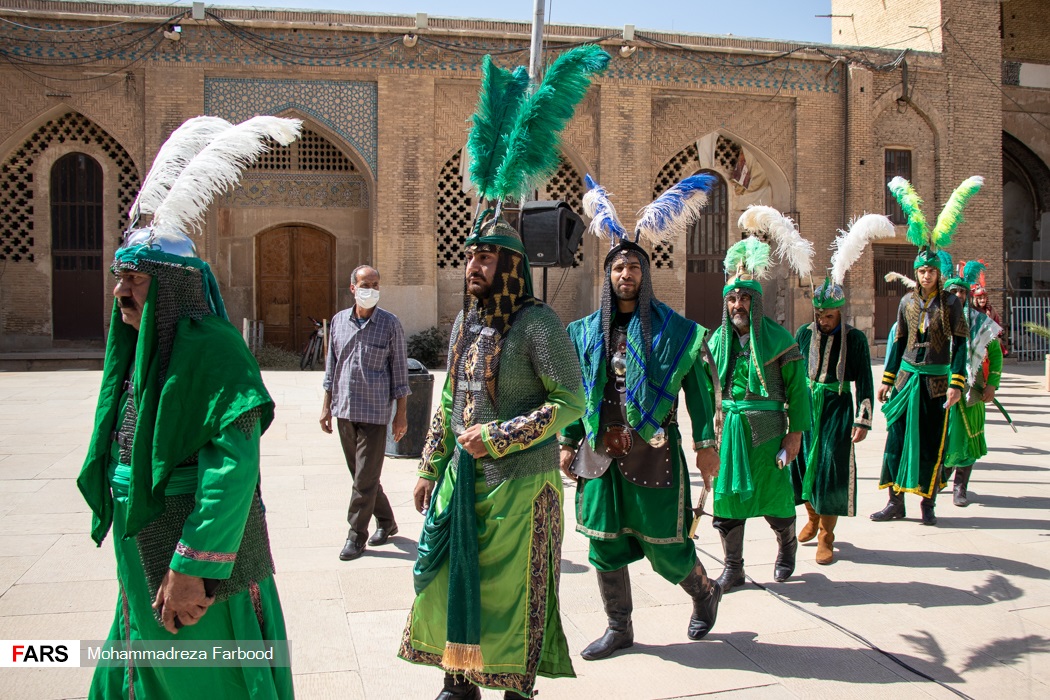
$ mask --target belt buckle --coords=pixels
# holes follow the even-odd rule
[[[614,423],[607,426],[602,439],[607,453],[610,457],[619,459],[627,456],[630,452],[633,446],[633,437],[630,428],[624,424]]]

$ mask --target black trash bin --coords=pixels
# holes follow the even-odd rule
[[[405,436],[399,441],[394,440],[392,426],[393,415],[396,410],[396,402],[392,409],[388,429],[385,455],[392,457],[417,458],[422,455],[424,445],[431,418],[434,377],[423,364],[412,358],[408,358],[409,385],[412,393],[407,397],[407,430]]]

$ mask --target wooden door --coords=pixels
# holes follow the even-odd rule
[[[80,153],[70,153],[57,160],[51,171],[50,196],[52,251],[52,309],[53,339],[60,341],[102,340],[103,336],[104,308],[104,285],[102,260],[103,246],[103,175],[101,166],[90,156]]]
[[[334,311],[333,265],[334,257],[334,239],[322,231],[308,226],[288,226],[274,229],[259,235],[257,246],[257,307],[264,326],[264,342],[296,352],[300,350],[315,327],[309,317],[319,320],[330,319]]]
[[[686,316],[713,332],[721,324],[723,304],[722,290],[725,283],[723,264],[728,241],[728,197],[726,180],[712,171],[702,171],[717,177],[718,181],[710,193],[708,205],[687,234]]]
[[[909,245],[891,245],[873,245],[875,280],[874,337],[877,341],[887,339],[890,327],[895,323],[900,300],[909,290],[904,284],[897,282],[886,282],[885,275],[889,272],[897,272],[914,279],[915,275],[913,268],[916,249]]]

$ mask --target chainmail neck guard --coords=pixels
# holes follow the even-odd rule
[[[625,242],[611,249],[605,260],[605,282],[602,288],[600,304],[601,314],[601,326],[604,337],[604,345],[607,354],[612,352],[611,329],[616,310],[616,298],[611,279],[611,269],[615,261],[633,253],[641,265],[641,278],[635,312],[638,316],[644,341],[644,349],[647,359],[652,347],[652,325],[651,318],[653,295],[648,256],[642,248],[630,242]]]

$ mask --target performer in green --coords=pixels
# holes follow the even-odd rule
[[[195,227],[214,194],[238,178],[240,171],[264,150],[267,138],[286,146],[299,135],[300,121],[259,116],[235,127],[220,119],[201,117],[179,127],[161,149],[131,212],[132,224],[113,260],[117,282],[93,437],[77,484],[93,513],[92,537],[99,545],[112,527],[120,592],[108,644],[130,650],[136,643],[202,640],[209,650],[222,640],[261,651],[286,637],[276,585],[260,490],[260,436],[272,422],[274,408],[255,361],[236,328],[229,323],[213,274],[184,232]],[[128,660],[98,666],[88,695],[92,698],[168,698],[173,697],[292,698],[293,686],[287,656],[278,646],[271,666],[140,665]],[[141,214],[154,216],[148,228],[134,228]]]
[[[414,495],[416,507],[426,514],[413,574],[416,595],[398,654],[407,661],[441,667],[446,673],[439,700],[481,697],[480,687],[504,690],[504,698],[531,697],[537,676],[575,677],[558,605],[563,515],[562,481],[558,466],[557,433],[582,414],[583,394],[578,361],[556,312],[533,297],[529,262],[520,236],[499,214],[503,200],[540,186],[558,159],[557,136],[588,87],[590,74],[605,68],[609,56],[594,45],[574,48],[555,60],[537,90],[525,96],[528,77],[523,67],[512,73],[483,60],[483,86],[468,145],[472,158],[471,178],[481,200],[495,201],[495,209],[482,211],[466,244],[464,307],[453,325],[448,358],[448,377],[427,438]]]
[[[722,397],[721,471],[714,483],[714,527],[720,532],[725,555],[725,568],[717,580],[725,592],[744,583],[743,548],[745,519],[763,516],[777,536],[778,553],[774,567],[774,579],[779,582],[787,580],[794,571],[797,546],[795,527],[795,505],[789,465],[800,449],[802,432],[811,428],[811,406],[802,357],[791,333],[763,314],[761,277],[769,264],[770,246],[756,238],[748,238],[731,246],[725,258],[725,270],[732,275],[723,290],[724,306],[723,322],[710,340]],[[752,207],[742,215],[740,225],[743,230],[794,230],[793,222],[768,207]]]
[[[816,564],[827,565],[834,562],[835,527],[839,516],[853,517],[856,513],[856,488],[857,478],[854,445],[864,440],[871,427],[874,393],[867,337],[863,332],[846,324],[842,312],[847,300],[843,288],[846,272],[860,257],[870,239],[894,236],[893,223],[886,216],[869,214],[851,223],[849,230],[836,238],[830,276],[815,290],[812,301],[817,320],[799,327],[795,337],[808,368],[807,373],[813,408],[812,429],[803,434],[801,451],[791,465],[796,502],[805,504],[809,522],[797,533],[800,543],[817,539]],[[851,385],[856,387],[856,406],[855,411]]]
[[[714,627],[721,590],[698,560],[690,532],[693,517],[688,465],[681,444],[677,405],[678,392],[684,391],[686,407],[692,420],[696,465],[707,485],[719,469],[713,425],[714,406],[711,370],[705,343],[706,329],[674,312],[653,296],[648,255],[637,242],[642,235],[650,242],[666,241],[665,234],[687,224],[707,200],[706,194],[716,181],[704,173],[678,182],[642,212],[634,242],[618,220],[605,190],[587,176],[588,191],[583,200],[593,231],[614,245],[605,258],[606,277],[599,310],[569,325],[568,331],[580,360],[587,403],[583,417],[561,431],[561,467],[568,477],[577,480],[577,531],[590,538],[589,561],[595,568],[608,623],[604,634],[581,652],[585,660],[601,659],[633,644],[632,599],[628,565],[645,557],[660,576],[684,589],[693,599],[693,612],[686,631],[689,639],[700,640]],[[657,217],[649,214],[661,210],[677,211],[675,216]]]
[[[947,273],[951,274],[950,258],[945,251],[961,219],[961,212],[967,200],[978,191],[983,181],[978,177],[969,178],[955,190],[931,230],[921,210],[922,201],[907,180],[896,176],[888,185],[908,218],[908,240],[920,247],[914,265],[918,286],[902,298],[898,310],[894,341],[887,355],[882,383],[877,394],[887,421],[887,438],[879,487],[889,490],[889,501],[883,509],[871,515],[871,520],[881,522],[905,517],[904,492],[921,495],[922,524],[930,526],[936,525],[935,502],[937,491],[945,485],[941,471],[946,444],[948,408],[959,401],[966,377],[966,343],[968,336],[965,311],[958,299],[941,288],[943,258],[947,258]]]
[[[949,415],[948,444],[944,459],[945,481],[954,469],[953,504],[962,508],[969,504],[967,489],[972,469],[976,461],[988,453],[985,434],[986,404],[994,400],[1001,378],[1003,354],[998,337],[1002,330],[999,324],[967,302],[970,289],[984,288],[978,284],[979,275],[986,268],[980,261],[970,261],[961,266],[961,275],[947,279],[944,285],[947,292],[956,295],[966,310],[969,333],[966,349],[966,384],[964,398],[952,407]]]

